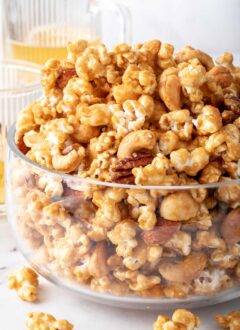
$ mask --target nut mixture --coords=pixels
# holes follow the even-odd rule
[[[185,309],[178,309],[174,311],[174,312],[171,319],[166,316],[160,315],[159,315],[157,319],[153,325],[153,330],[194,330],[200,326],[200,319],[195,315],[189,311]]]
[[[38,276],[36,272],[30,268],[24,267],[24,268],[16,272],[9,275],[8,280],[8,286],[10,289],[14,289],[22,300],[32,302],[37,300],[38,296],[38,286],[39,288]]]
[[[122,43],[109,52],[104,45],[92,46],[82,40],[75,43],[69,43],[67,60],[48,60],[43,69],[42,83],[44,95],[24,109],[19,115],[16,127],[15,141],[19,149],[31,160],[49,169],[70,175],[66,177],[48,172],[15,158],[12,165],[12,184],[18,209],[17,222],[22,236],[35,252],[35,261],[53,274],[60,274],[94,290],[120,295],[134,294],[144,297],[184,298],[191,295],[213,294],[236,284],[240,277],[240,185],[231,181],[240,177],[240,69],[234,65],[232,55],[226,52],[215,63],[210,56],[201,51],[187,46],[175,54],[173,46],[156,40],[132,46]],[[210,189],[200,187],[174,190],[172,186],[203,184],[221,182],[225,185]],[[115,183],[132,184],[126,188],[120,185],[103,185],[99,181]],[[96,185],[80,179],[87,178],[95,180]],[[146,185],[163,187],[154,187],[146,189]]]

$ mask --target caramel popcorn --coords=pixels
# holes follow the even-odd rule
[[[238,311],[233,311],[227,314],[223,315],[218,314],[215,318],[216,320],[216,321],[220,328],[224,329],[233,330],[238,330],[240,327],[240,312]]]
[[[26,325],[29,330],[49,330],[53,329],[60,330],[71,330],[73,329],[73,325],[69,322],[66,320],[56,320],[51,314],[47,314],[42,312],[38,313],[30,312],[27,317],[26,321]]]
[[[159,315],[157,319],[154,323],[153,326],[153,330],[193,330],[199,327],[200,325],[200,321],[198,317],[189,311],[185,309],[177,309],[173,314],[171,320],[168,316]]]
[[[195,176],[208,165],[211,154],[221,156],[224,162],[235,161],[240,158],[239,139],[239,128],[233,123],[236,118],[224,126],[222,115],[222,107],[211,103],[210,93],[223,95],[223,106],[226,111],[237,112],[239,108],[239,97],[224,94],[227,88],[235,83],[234,78],[238,71],[230,54],[218,59],[223,66],[215,66],[211,57],[199,50],[186,46],[178,53],[174,55],[174,46],[155,40],[133,46],[121,44],[109,52],[104,45],[94,45],[83,40],[69,43],[67,60],[48,60],[43,70],[42,84],[44,88],[44,96],[22,111],[17,122],[16,143],[23,138],[26,145],[30,149],[27,154],[30,159],[44,166],[68,173],[76,172],[83,177],[88,176],[102,180],[111,180],[110,176],[95,173],[98,166],[100,172],[106,172],[110,166],[106,164],[106,155],[102,155],[101,160],[96,161],[96,157],[90,157],[82,144],[90,143],[102,133],[98,128],[103,127],[105,135],[110,131],[115,131],[120,140],[114,152],[121,158],[129,156],[135,151],[141,149],[151,149],[155,157],[158,147],[155,141],[136,145],[124,153],[121,141],[133,130],[139,134],[132,137],[136,144],[141,130],[150,129],[150,131],[163,130],[166,134],[159,131],[158,134],[163,135],[166,141],[160,139],[159,149],[171,157],[176,172],[185,172],[191,176]],[[209,136],[205,144],[193,149],[191,155],[178,144],[178,140],[191,141],[202,135]],[[165,105],[165,109],[158,117],[159,124],[152,120],[157,117],[158,105],[161,100]],[[69,151],[64,151],[71,143],[74,147]],[[199,112],[191,111],[201,104]],[[175,179],[167,184],[178,184]],[[165,146],[168,141],[173,139],[170,146]],[[160,177],[156,184],[161,185],[162,181]],[[140,183],[136,176],[134,183]]]
[[[8,278],[8,286],[10,289],[14,289],[22,300],[32,302],[37,300],[38,296],[38,275],[31,269],[26,267],[16,272],[11,274]]]
[[[233,64],[233,56],[227,52],[215,62],[210,56],[200,50],[187,46],[176,53],[172,45],[155,40],[135,45],[119,44],[110,51],[103,45],[81,40],[67,44],[67,58],[63,60],[48,59],[42,71],[42,83],[44,95],[20,112],[16,126],[15,142],[19,150],[36,165],[14,157],[11,173],[12,192],[17,203],[16,220],[20,233],[33,251],[34,260],[41,269],[42,264],[54,273],[99,292],[107,292],[118,295],[136,295],[140,297],[150,297],[183,298],[196,295],[213,294],[236,284],[240,279],[239,226],[240,190],[238,181],[240,174],[240,69]],[[177,329],[193,329],[195,325],[187,325],[179,321],[167,320],[168,325],[156,325],[156,330],[173,326]]]
[[[221,270],[217,268],[215,269],[205,270],[200,273],[194,280],[194,284],[195,290],[199,295],[203,295],[208,293],[206,292],[210,292],[212,293],[217,292],[222,288],[226,288],[231,287],[232,283],[230,278],[227,274],[225,270]]]

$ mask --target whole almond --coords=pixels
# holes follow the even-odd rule
[[[147,245],[157,245],[166,243],[180,228],[180,223],[175,221],[170,221],[163,219],[158,219],[157,225],[154,229],[142,233],[142,237],[144,241]]]
[[[101,277],[107,274],[109,271],[107,264],[107,250],[106,243],[103,241],[97,243],[94,251],[92,255],[91,255],[89,267],[90,274],[95,277]]]

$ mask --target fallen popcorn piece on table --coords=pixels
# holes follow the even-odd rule
[[[66,320],[56,320],[51,314],[47,314],[42,312],[38,313],[30,312],[27,317],[26,321],[26,325],[29,330],[71,330],[73,329],[73,325]]]
[[[153,330],[193,330],[200,326],[200,321],[198,317],[189,311],[185,309],[177,309],[173,314],[171,319],[166,316],[162,315],[159,315],[157,319],[154,323],[153,326]]]
[[[240,311],[233,311],[229,313],[224,315],[217,314],[215,318],[217,323],[222,329],[235,330],[239,330],[240,328]]]
[[[20,270],[16,272],[9,275],[8,280],[8,287],[11,289],[15,289],[18,295],[22,300],[32,302],[37,300],[38,296],[38,290],[39,284],[38,279],[38,275],[35,271],[30,268],[26,267],[25,267]]]

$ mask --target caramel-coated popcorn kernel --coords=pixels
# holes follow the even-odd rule
[[[8,280],[8,286],[10,289],[14,289],[22,300],[32,302],[37,300],[38,296],[38,286],[39,286],[37,273],[31,269],[26,267],[24,267],[24,268],[16,272],[9,275]]]
[[[27,317],[26,321],[26,325],[29,330],[71,330],[73,329],[73,325],[66,320],[56,320],[51,314],[47,314],[42,312],[38,313],[30,312]]]
[[[157,319],[153,325],[153,330],[193,330],[199,327],[200,325],[200,321],[198,317],[189,311],[185,309],[177,309],[173,314],[171,319],[166,316],[160,315],[159,315]]]

